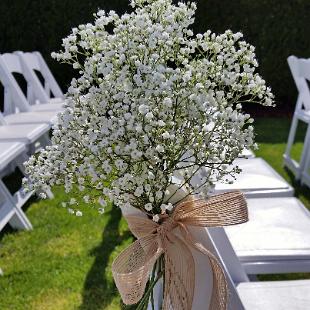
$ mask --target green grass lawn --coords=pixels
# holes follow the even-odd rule
[[[111,263],[118,253],[133,240],[118,209],[109,207],[103,216],[99,216],[95,210],[90,208],[82,217],[70,216],[61,206],[61,202],[69,200],[62,189],[56,189],[54,200],[31,201],[26,209],[26,213],[34,227],[34,231],[13,231],[6,228],[0,235],[0,266],[5,274],[0,279],[0,310],[14,309],[19,310],[34,309],[43,310],[47,309],[64,310],[76,309],[85,310],[108,309],[121,309],[120,300],[118,293],[113,283],[111,271]],[[291,120],[263,118],[256,121],[257,138],[260,148],[255,154],[264,158],[287,180],[295,186],[296,194],[310,210],[310,189],[302,188],[295,184],[291,174],[282,168],[282,156],[284,152]],[[278,275],[259,277],[263,279],[273,279],[310,278],[308,274],[302,275]],[[300,133],[293,151],[294,157],[298,158],[302,147],[302,133]]]

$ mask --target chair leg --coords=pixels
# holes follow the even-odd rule
[[[15,214],[13,216],[10,220],[9,223],[12,228],[20,230],[32,230],[33,228],[30,222],[22,210],[16,208]]]
[[[310,134],[308,135],[307,146],[307,153],[303,156],[305,156],[305,162],[304,167],[301,173],[301,185],[306,185],[310,187],[310,152],[309,147],[310,149],[310,143],[309,138],[310,140]]]
[[[292,146],[294,142],[295,137],[297,129],[298,121],[298,119],[294,114],[292,123],[291,125],[289,134],[288,139],[287,145],[286,146],[285,155],[288,157],[290,157],[290,154]]]
[[[302,178],[302,174],[305,166],[308,154],[308,150],[310,143],[309,141],[310,137],[310,128],[309,123],[302,119],[300,119],[294,113],[293,119],[290,130],[285,152],[283,156],[284,158],[284,166],[286,166],[291,169],[295,176],[295,180],[300,180]],[[291,150],[294,143],[295,138],[297,130],[298,122],[300,120],[304,121],[307,125],[307,130],[306,135],[304,140],[304,144],[302,154],[299,163],[292,159],[291,156]]]
[[[298,179],[302,179],[302,174],[307,171],[304,170],[307,169],[307,159],[309,155],[310,135],[310,127],[308,124],[308,126],[304,142],[304,144],[303,148],[300,162],[299,166],[300,166],[298,175]]]
[[[13,210],[14,211],[14,215],[10,218],[9,223],[13,228],[20,229],[31,230],[32,226],[30,222],[22,210],[16,206],[14,199],[0,178],[0,192],[5,200],[5,202],[2,207],[3,208],[9,208],[9,210]]]

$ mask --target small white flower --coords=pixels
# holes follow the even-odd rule
[[[158,124],[160,127],[164,127],[166,125],[164,121],[163,120],[159,120],[158,123]]]
[[[136,197],[140,197],[143,193],[143,188],[144,187],[140,186],[138,187],[137,187],[134,193],[134,194]]]
[[[156,150],[160,153],[164,152],[165,149],[164,148],[162,145],[157,145],[156,148]]]
[[[42,192],[40,192],[39,197],[42,199],[46,199],[47,197],[46,193]]]
[[[98,199],[98,203],[103,207],[105,207],[107,204],[105,200],[103,200],[105,199],[101,197]]]
[[[168,211],[172,211],[173,209],[173,205],[170,203],[168,203],[166,208]]]
[[[147,203],[144,207],[148,212],[152,210],[153,208],[152,204],[151,203]]]
[[[70,205],[73,205],[77,203],[76,199],[75,198],[71,198],[69,202]]]
[[[172,99],[168,97],[166,97],[165,99],[164,97],[163,104],[169,108],[172,107]]]
[[[159,214],[158,216],[157,214],[153,216],[153,220],[154,222],[158,222],[160,219]]]
[[[167,205],[166,204],[162,204],[160,207],[160,208],[162,212],[162,214],[166,213],[167,207]]]
[[[84,214],[80,211],[76,211],[75,215],[78,217],[80,217]]]
[[[143,104],[139,106],[139,113],[143,114],[144,115],[148,113],[149,109],[150,108],[146,105]]]
[[[155,194],[156,199],[158,200],[162,198],[163,196],[163,192],[161,191],[157,191]]]
[[[169,139],[170,137],[170,136],[169,132],[165,131],[162,135],[163,138],[165,139]]]
[[[153,117],[153,113],[151,112],[149,112],[145,115],[146,119],[151,120]]]

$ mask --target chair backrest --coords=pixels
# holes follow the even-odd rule
[[[306,109],[304,110],[310,111],[310,92],[307,80],[310,81],[310,59],[297,58],[296,56],[289,56],[287,60],[293,77],[296,85],[299,92],[296,109],[297,110]]]
[[[37,100],[42,103],[47,102],[51,99],[51,92],[55,98],[64,98],[63,93],[57,82],[43,58],[39,52],[25,52],[27,53],[20,52],[15,52],[15,54],[19,56],[22,64],[22,66],[27,82],[33,85],[31,96],[32,97],[28,97],[30,104],[34,104]],[[44,80],[44,86],[41,82],[35,72],[35,70],[41,73]]]
[[[206,229],[196,228],[190,229],[191,232],[196,240],[198,240],[207,248],[218,258],[222,265],[225,271],[228,284],[229,294],[229,305],[228,310],[244,310],[244,307],[237,292],[236,288],[236,284],[243,282],[248,282],[249,280],[244,270],[241,265],[239,260],[235,253],[227,236],[223,228],[219,227],[220,228],[210,228]]]
[[[228,284],[229,294],[229,305],[228,310],[245,310],[241,300],[236,289],[236,284],[243,282],[248,282],[249,279],[240,262],[226,234],[225,230],[221,226],[216,228],[209,228],[208,231],[214,247],[214,251],[221,262],[225,270]]]
[[[4,115],[10,114],[14,113],[18,111],[22,112],[26,112],[30,110],[29,104],[24,94],[13,75],[15,73],[23,74],[22,66],[18,56],[13,54],[2,54],[0,57],[0,80],[3,85],[4,89],[4,112],[3,110]]]

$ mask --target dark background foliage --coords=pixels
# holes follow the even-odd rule
[[[276,110],[277,114],[287,114],[295,107],[296,90],[286,60],[288,56],[293,54],[299,57],[310,57],[310,0],[293,0],[289,1],[279,0],[197,0],[198,10],[196,14],[195,32],[203,32],[209,29],[219,34],[229,28],[230,30],[243,32],[247,41],[256,46],[257,55],[260,65],[260,71],[275,93],[278,106]],[[74,73],[68,66],[59,64],[50,57],[51,51],[58,51],[61,47],[61,39],[70,33],[71,28],[82,23],[92,22],[93,18],[92,14],[99,8],[107,10],[113,9],[119,13],[131,10],[128,6],[129,0],[4,0],[0,0],[0,53],[9,52],[17,50],[28,51],[38,50],[42,53],[63,89],[67,88]]]

